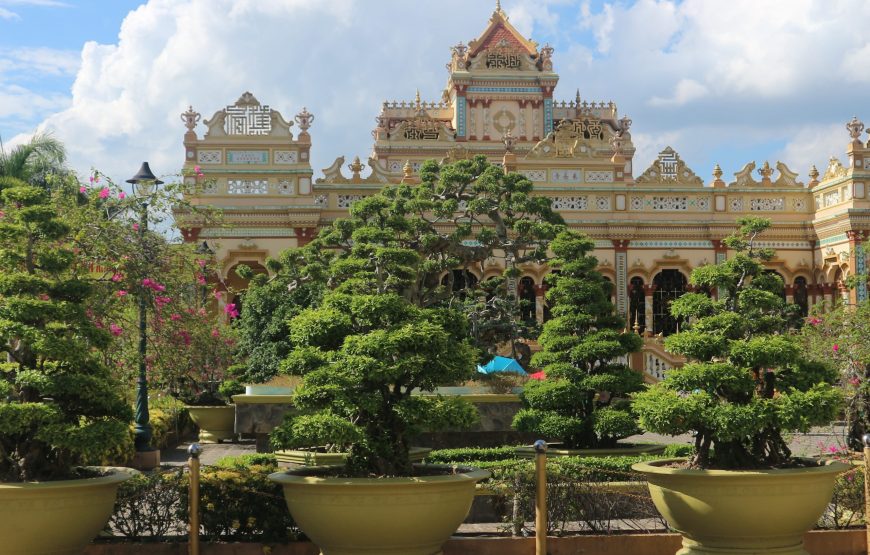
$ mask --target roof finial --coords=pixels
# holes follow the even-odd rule
[[[416,89],[415,102],[415,107],[418,112],[421,108],[421,99],[419,89]]]
[[[500,0],[496,0],[496,11],[498,12],[502,12],[502,9]]]

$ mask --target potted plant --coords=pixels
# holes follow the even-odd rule
[[[489,257],[494,246],[514,236],[519,254],[532,260],[547,253],[538,240],[554,237],[556,226],[523,214],[548,214],[550,204],[527,196],[532,184],[522,176],[506,174],[480,157],[442,166],[428,161],[421,169],[422,184],[391,187],[353,203],[350,218],[336,221],[308,246],[315,252],[326,250],[336,253],[324,275],[328,289],[319,305],[300,312],[288,323],[289,352],[281,371],[303,377],[293,396],[296,413],[284,424],[279,436],[284,445],[350,447],[344,466],[301,469],[272,475],[282,486],[293,518],[325,555],[333,553],[434,554],[463,520],[471,505],[476,482],[489,476],[487,472],[466,468],[412,465],[409,454],[414,436],[422,430],[468,425],[475,416],[473,407],[459,398],[413,395],[414,391],[433,392],[438,386],[459,383],[471,376],[476,362],[461,295],[451,280],[453,269]],[[473,223],[483,219],[497,222],[495,232],[484,228],[474,236]]]
[[[831,384],[835,376],[826,365],[808,360],[790,329],[795,323],[796,307],[787,306],[782,296],[783,280],[764,269],[764,262],[773,258],[773,251],[758,246],[757,238],[770,224],[768,220],[753,218],[738,219],[739,231],[724,241],[736,254],[720,264],[700,267],[692,271],[691,284],[719,293],[718,300],[703,293],[687,293],[671,304],[671,313],[682,321],[681,331],[665,339],[665,348],[690,360],[681,368],[671,370],[663,381],[634,396],[634,407],[644,428],[655,433],[672,434],[695,433],[695,453],[689,461],[669,460],[637,464],[632,467],[646,476],[655,505],[672,526],[683,534],[683,554],[750,552],[755,553],[802,554],[802,534],[813,526],[829,502],[837,475],[849,467],[843,463],[792,458],[784,433],[809,431],[811,426],[824,425],[836,417],[841,403],[841,393]]]
[[[127,469],[87,466],[122,459],[133,449],[129,426],[133,414],[98,352],[110,345],[111,334],[94,323],[88,308],[95,291],[86,265],[77,263],[74,217],[88,201],[85,189],[72,181],[49,176],[50,187],[35,187],[12,177],[0,177],[0,343],[4,352],[0,375],[0,532],[4,554],[78,553],[103,528],[111,513],[119,483],[131,476]]]
[[[625,454],[655,451],[664,447],[618,445],[618,440],[641,432],[631,411],[627,395],[642,388],[642,376],[622,362],[628,354],[641,348],[641,339],[636,333],[624,332],[624,320],[616,314],[610,298],[611,284],[596,270],[597,260],[589,254],[595,248],[592,240],[577,233],[564,231],[549,244],[555,256],[551,263],[556,270],[547,277],[551,287],[547,293],[553,317],[545,323],[538,339],[542,349],[532,357],[532,366],[543,369],[546,379],[529,381],[520,396],[525,406],[514,418],[513,425],[518,430],[561,441],[547,454],[563,456]],[[517,449],[519,456],[534,457],[535,451],[531,446]]]

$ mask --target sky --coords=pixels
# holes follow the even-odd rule
[[[371,148],[371,130],[383,100],[412,100],[418,88],[424,100],[438,100],[446,80],[451,45],[476,38],[485,28],[496,0],[0,0],[0,136],[6,149],[27,140],[35,132],[49,132],[66,143],[70,165],[85,179],[93,167],[121,182],[134,174],[145,159],[159,176],[177,176],[183,161],[181,112],[190,104],[206,118],[249,91],[290,119],[305,106],[314,114],[312,160],[316,178],[338,156],[367,158]],[[728,177],[751,161],[784,161],[806,181],[811,164],[823,172],[831,155],[844,158],[849,137],[844,125],[853,115],[870,119],[870,37],[866,32],[870,9],[868,0],[659,0],[502,0],[512,23],[526,36],[555,47],[554,68],[560,76],[556,100],[573,100],[577,89],[585,100],[613,100],[631,120],[637,176],[669,145],[707,182],[717,162]]]

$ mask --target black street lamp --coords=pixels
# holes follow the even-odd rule
[[[134,437],[135,448],[138,453],[152,451],[150,445],[152,430],[149,422],[148,393],[146,370],[147,332],[146,328],[147,316],[147,300],[145,291],[140,289],[139,298],[139,371],[136,395]],[[144,162],[136,175],[126,181],[133,185],[133,192],[140,203],[140,219],[138,232],[140,241],[140,245],[144,245],[144,237],[148,224],[148,202],[157,185],[164,184],[151,172],[148,162]]]

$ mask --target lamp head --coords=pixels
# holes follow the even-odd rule
[[[156,177],[151,170],[148,161],[142,163],[140,168],[136,175],[125,181],[133,185],[135,195],[140,198],[147,197],[152,193],[155,186],[163,184],[163,182]]]

